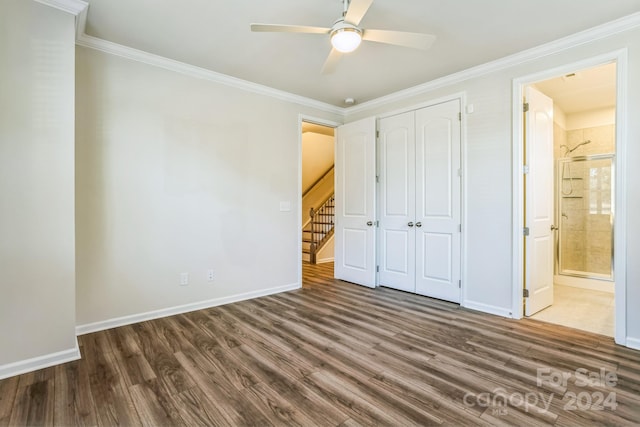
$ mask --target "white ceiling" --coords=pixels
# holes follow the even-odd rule
[[[538,89],[553,99],[555,104],[566,114],[570,114],[606,108],[614,107],[616,103],[616,66],[614,63],[583,70],[578,70],[574,73],[548,80],[536,83]]]
[[[251,33],[249,23],[295,24],[328,27],[342,14],[341,0],[183,0],[179,2],[166,0],[89,0],[86,30],[88,35],[245,80],[342,107],[346,97],[353,97],[359,103],[370,100],[549,42],[640,11],[640,0],[454,0],[375,0],[360,26],[367,28],[431,33],[438,37],[432,48],[426,52],[365,41],[357,51],[344,56],[333,74],[323,76],[320,71],[331,46],[327,36],[306,34]]]

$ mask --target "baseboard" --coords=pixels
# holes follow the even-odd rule
[[[482,312],[499,316],[507,318],[513,318],[511,310],[501,307],[486,304],[467,300],[461,304],[462,307]]]
[[[0,366],[0,380],[38,370],[80,359],[81,356],[77,341],[74,348],[53,353]]]
[[[316,260],[317,265],[318,264],[334,262],[334,258],[332,256],[331,258],[327,258]]]
[[[627,337],[626,340],[626,346],[633,349],[640,350],[640,340],[639,338],[635,338]]]
[[[300,283],[295,283],[291,284],[250,292],[193,303],[152,311],[120,317],[92,323],[76,326],[76,335],[82,335],[122,326],[193,311],[204,309],[227,304],[275,294],[302,288]]]

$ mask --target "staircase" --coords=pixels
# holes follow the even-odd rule
[[[335,202],[334,193],[317,209],[310,208],[310,220],[302,231],[302,245],[303,259],[315,265],[318,252],[327,242],[334,232]]]

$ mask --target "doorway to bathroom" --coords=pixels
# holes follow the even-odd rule
[[[522,215],[521,272],[521,313],[530,318],[615,337],[620,336],[620,324],[616,324],[616,316],[624,323],[623,301],[617,301],[616,289],[617,271],[614,257],[616,222],[616,175],[618,138],[617,105],[619,91],[617,61],[609,60],[592,66],[576,67],[575,71],[559,73],[554,77],[530,78],[519,86],[526,110],[522,115],[521,162],[524,166],[521,179],[522,209],[513,211]]]

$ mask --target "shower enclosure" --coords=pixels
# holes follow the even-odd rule
[[[614,213],[614,154],[609,154],[594,155],[559,159],[557,165],[557,218],[556,222],[559,226],[556,270],[558,274],[588,278],[613,281],[613,235]]]

